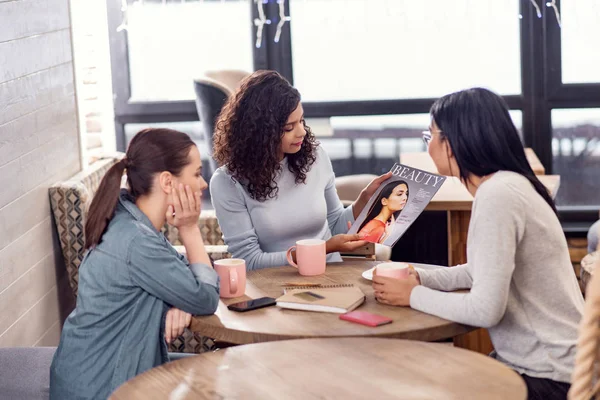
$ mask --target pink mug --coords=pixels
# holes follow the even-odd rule
[[[295,246],[292,246],[287,252],[287,260],[290,265],[298,269],[300,275],[309,276],[319,275],[324,273],[326,268],[326,241],[319,239],[307,239],[297,241]],[[291,252],[296,250],[296,256],[297,264],[293,261]]]
[[[408,277],[410,273],[409,263],[397,262],[387,262],[376,265],[376,275],[388,277],[398,279],[404,279]]]
[[[232,258],[228,259],[221,259],[214,262],[214,268],[220,278],[220,297],[225,298],[233,298],[242,296],[245,292],[246,278],[246,265],[244,259],[237,259]]]

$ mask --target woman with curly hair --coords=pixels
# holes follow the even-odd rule
[[[367,243],[356,234],[347,235],[349,223],[353,222],[381,183],[391,175],[387,174],[373,180],[362,192],[352,206],[344,209],[335,189],[335,177],[330,160],[305,122],[299,92],[275,71],[258,71],[245,79],[235,94],[228,99],[217,121],[214,139],[214,157],[220,166],[210,181],[210,190],[217,217],[230,253],[235,257],[244,259],[249,270],[286,265],[286,250],[301,239],[316,238],[326,240],[327,262],[341,261],[339,251],[351,251]]]

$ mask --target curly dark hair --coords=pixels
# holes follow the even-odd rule
[[[284,128],[290,115],[300,104],[301,97],[299,92],[284,78],[277,71],[256,71],[244,80],[239,88],[227,101],[217,119],[214,137],[214,151],[213,156],[219,165],[226,165],[233,179],[241,183],[253,199],[260,201],[276,197],[279,190],[275,179],[282,168],[279,157]],[[296,153],[287,155],[289,171],[294,174],[296,184],[305,183],[307,173],[316,159],[316,149],[318,144],[310,128],[304,123],[306,134],[300,150]]]

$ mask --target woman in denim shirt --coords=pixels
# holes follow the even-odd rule
[[[50,372],[50,399],[105,399],[122,383],[140,373],[168,361],[167,343],[182,333],[191,321],[191,315],[214,314],[219,300],[218,276],[211,266],[197,223],[201,206],[200,193],[207,185],[201,175],[201,162],[198,149],[186,134],[168,129],[146,129],[132,139],[125,158],[107,172],[92,202],[85,228],[87,253],[79,269],[79,288],[76,307],[66,320]],[[190,262],[172,247],[160,231],[165,221],[178,228]],[[127,168],[128,191],[119,192],[121,178]]]

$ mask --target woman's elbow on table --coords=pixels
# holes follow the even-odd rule
[[[499,307],[491,307],[488,309],[481,309],[476,312],[476,318],[473,324],[479,327],[488,329],[498,325],[502,319],[505,313],[505,308]]]
[[[195,315],[210,315],[215,313],[218,307],[219,303],[219,288],[202,282],[201,287],[201,291],[202,295],[198,296],[198,302],[193,313]]]

